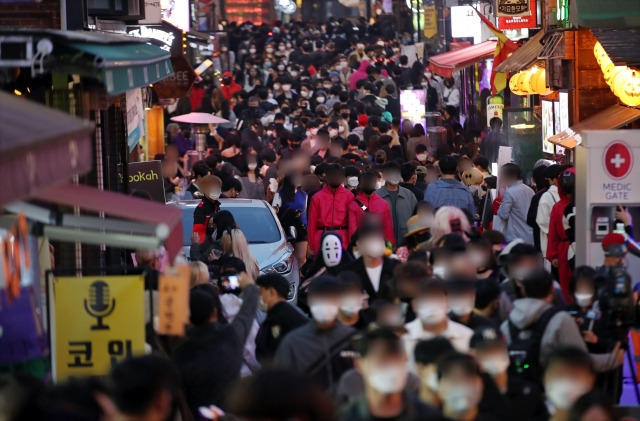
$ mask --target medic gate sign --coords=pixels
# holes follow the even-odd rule
[[[595,204],[620,204],[640,202],[640,166],[635,161],[635,153],[640,157],[640,148],[631,148],[632,140],[638,136],[637,131],[626,130],[622,131],[594,131],[587,134],[589,144],[588,169],[587,173],[589,179],[586,185],[590,192],[590,203]]]

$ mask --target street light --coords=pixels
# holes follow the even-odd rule
[[[209,133],[209,124],[215,124],[228,123],[228,120],[218,117],[208,113],[192,112],[191,113],[174,117],[170,119],[174,122],[192,124],[193,126],[193,131],[196,137],[196,149],[198,153],[198,159],[203,160],[206,148],[206,134]]]

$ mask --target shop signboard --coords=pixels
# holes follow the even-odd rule
[[[139,21],[140,24],[161,24],[162,20],[162,15],[161,4],[160,0],[144,0],[145,8],[145,19]]]
[[[145,25],[127,26],[126,30],[128,35],[135,37],[145,38],[150,40],[162,49],[170,52],[172,56],[181,55],[182,53],[182,33],[179,29],[168,23],[162,22],[161,26],[151,26]]]
[[[189,0],[161,0],[162,19],[165,21],[170,23],[183,31],[188,32],[190,29],[190,14]]]
[[[479,43],[481,39],[482,23],[480,18],[472,6],[455,6],[450,8],[451,24],[452,36],[455,38],[474,38],[474,43]]]
[[[548,139],[554,135],[555,126],[554,115],[554,110],[553,101],[543,100],[541,101],[542,123],[542,151],[545,153],[554,154],[554,146]]]
[[[529,0],[497,0],[497,17],[529,16],[531,13]]]
[[[145,333],[144,326],[144,275],[128,275],[123,276],[69,277],[56,277],[49,284],[52,355],[52,372],[55,381],[59,382],[71,377],[99,376],[107,374],[111,367],[132,356],[144,354]]]
[[[172,56],[171,60],[174,73],[168,77],[155,83],[153,87],[159,98],[180,98],[188,96],[189,91],[196,78],[196,74],[193,68],[186,58],[182,55],[178,56]]]
[[[401,120],[409,119],[413,124],[421,123],[426,130],[425,113],[426,90],[422,89],[416,89],[412,90],[401,90],[400,92]]]
[[[156,161],[138,162],[132,162],[127,164],[128,176],[128,191],[131,193],[138,191],[142,191],[148,193],[152,200],[162,203],[166,203],[165,196],[164,183],[162,175],[162,170],[161,161],[155,160]],[[122,181],[122,173],[121,166],[118,167],[121,183]]]
[[[522,16],[507,16],[498,18],[498,25],[499,29],[516,29],[537,28],[537,9],[536,0],[530,0],[530,14]]]

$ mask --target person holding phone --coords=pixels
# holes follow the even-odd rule
[[[188,332],[186,341],[176,349],[173,359],[180,371],[188,403],[194,416],[198,416],[200,407],[214,405],[224,409],[227,392],[235,382],[240,379],[240,373],[243,362],[243,348],[253,325],[258,303],[258,289],[252,276],[245,271],[237,276],[238,285],[242,293],[242,303],[237,314],[230,323],[221,323],[223,310],[214,288],[204,285],[194,288],[190,293],[189,307],[191,328]]]

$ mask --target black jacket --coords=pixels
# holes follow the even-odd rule
[[[438,410],[435,409],[422,402],[414,396],[407,394],[404,395],[405,405],[404,411],[398,416],[393,418],[394,421],[438,421],[443,419]],[[338,419],[340,421],[372,421],[382,419],[373,416],[369,409],[366,397],[364,395],[353,399],[341,409]]]
[[[248,285],[243,292],[243,303],[237,315],[231,324],[209,323],[195,327],[188,331],[188,339],[176,349],[174,360],[179,368],[185,388],[187,401],[195,417],[198,417],[198,407],[214,405],[225,409],[226,394],[229,389],[240,377],[240,371],[243,360],[243,349],[254,319],[258,300],[258,288],[254,285]]]
[[[256,356],[259,361],[263,365],[268,362],[273,358],[282,339],[291,331],[307,323],[309,321],[302,313],[287,302],[279,302],[267,311],[267,315],[258,332],[256,338]]]
[[[416,198],[417,201],[420,202],[424,200],[424,193],[425,189],[421,189],[416,186],[415,184],[410,183],[406,183],[402,182],[404,183],[400,183],[400,186],[405,188],[409,190],[413,193]]]
[[[542,195],[549,189],[545,188],[546,189],[539,190],[532,198],[528,212],[526,221],[528,225],[532,227],[533,231],[534,239],[534,244],[537,250],[541,252],[540,233],[540,229],[536,221],[538,208]]]
[[[348,266],[346,269],[355,273],[359,276],[364,291],[366,291],[369,296],[369,303],[370,303],[379,298],[388,298],[392,296],[393,292],[393,288],[391,284],[393,276],[393,271],[398,261],[394,259],[383,257],[383,264],[378,291],[375,290],[371,281],[368,276],[364,263],[363,257],[360,257]]]
[[[491,377],[487,375],[483,375],[484,392],[479,408],[482,413],[487,413],[501,420],[536,421],[548,420],[549,416],[545,403],[544,397],[540,389],[534,384],[516,376],[509,376],[507,384],[507,391],[503,394],[498,390],[497,386]]]

